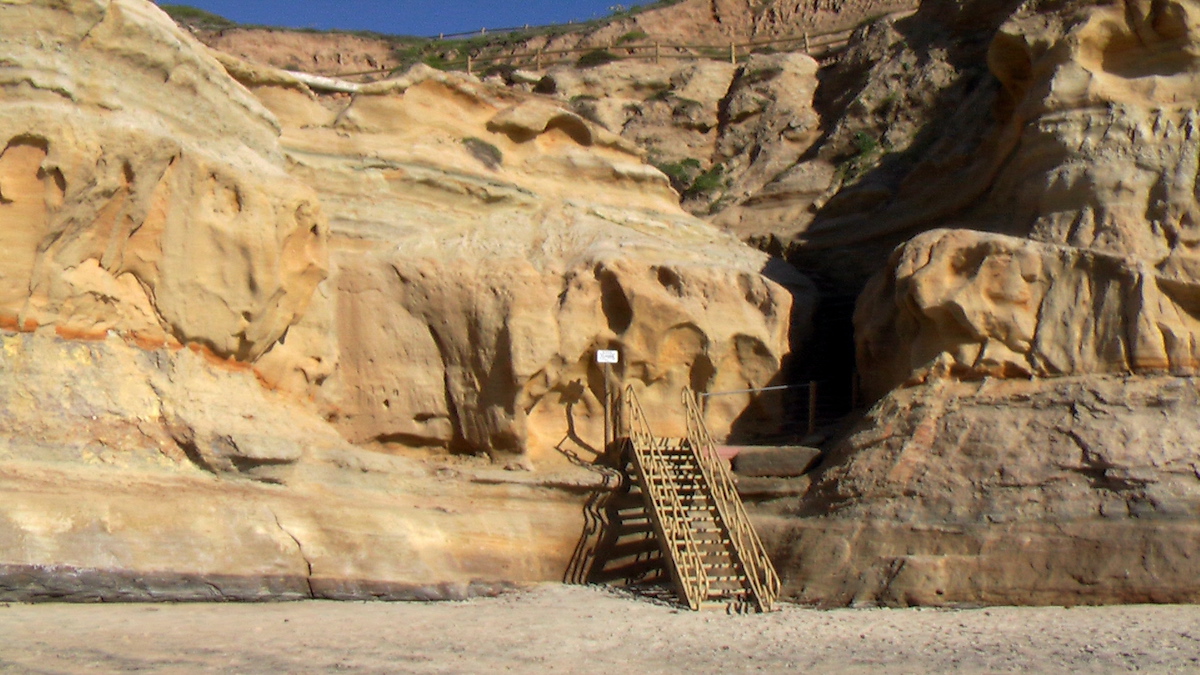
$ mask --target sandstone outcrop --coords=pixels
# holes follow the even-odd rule
[[[196,344],[223,358],[252,361],[271,347],[304,311],[325,270],[325,220],[312,190],[283,173],[275,123],[265,109],[226,75],[221,67],[147,3],[80,1],[63,6],[21,2],[0,2],[0,13],[6,37],[0,50],[5,66],[0,73],[0,216],[6,224],[0,237],[0,323],[8,329],[46,327],[65,337],[102,337],[111,331],[150,344]]]
[[[318,416],[288,396],[265,390],[249,370],[213,369],[210,360],[188,349],[144,351],[113,337],[98,341],[68,341],[35,332],[0,337],[0,491],[0,597],[9,600],[248,600],[316,598],[446,599],[493,593],[515,583],[560,579],[583,527],[582,500],[569,491],[545,489],[548,484],[600,488],[603,480],[579,483],[580,477],[548,477],[522,484],[471,465],[438,468],[353,447]]]
[[[859,365],[867,394],[878,401],[856,431],[825,459],[804,498],[775,512],[795,518],[768,519],[780,555],[794,564],[793,594],[808,601],[835,604],[1194,602],[1198,595],[1192,556],[1200,481],[1192,418],[1196,412],[1194,187],[1197,177],[1190,107],[1180,102],[1195,85],[1196,69],[1187,54],[1197,40],[1194,4],[1125,2],[1099,6],[1081,2],[1047,13],[1026,6],[995,36],[989,62],[1002,86],[993,133],[961,167],[901,192],[865,230],[828,232],[847,241],[876,241],[936,223],[961,228],[926,231],[895,250],[887,267],[867,285],[856,312]],[[903,203],[912,208],[904,217],[889,218]]]
[[[317,187],[331,219],[334,273],[323,312],[337,348],[338,370],[317,393],[349,440],[463,453],[486,453],[506,462],[552,466],[597,456],[602,440],[603,379],[594,351],[607,347],[623,352],[613,387],[635,383],[650,414],[679,423],[678,396],[684,385],[700,391],[757,387],[775,377],[786,351],[794,313],[799,337],[810,311],[811,290],[802,276],[765,270],[767,259],[681,211],[664,175],[645,165],[628,142],[590,121],[537,97],[497,89],[457,75],[417,68],[401,79],[369,85],[350,98],[312,94],[306,87],[230,66],[281,120],[293,175]],[[708,412],[717,434],[724,436],[751,400],[728,396]],[[764,272],[790,284],[800,299],[793,313],[788,292],[762,276]]]
[[[1019,238],[957,230],[937,230],[917,237],[898,249],[888,270],[865,289],[857,311],[859,358],[863,368],[864,392],[873,399],[916,377],[1043,377],[1130,372],[1193,375],[1197,372],[1197,321],[1194,315],[1200,279],[1174,270],[1161,270],[1139,260],[1095,250],[1039,243]]]
[[[800,501],[782,502],[757,521],[778,565],[788,571],[786,593],[799,600],[824,605],[1084,604],[1197,601],[1200,595],[1194,551],[1199,542],[1200,482],[1197,477],[1197,428],[1190,420],[1200,405],[1196,378],[1092,376],[1037,381],[991,378],[976,382],[938,380],[892,392],[869,413],[861,428],[827,458],[808,493]]]
[[[1195,369],[1193,311],[1198,254],[1193,230],[1198,170],[1190,141],[1193,111],[1179,102],[1198,86],[1196,70],[1172,56],[1193,40],[1188,3],[1152,7],[1125,3],[1049,15],[1023,13],[1006,23],[995,40],[988,58],[1004,89],[996,134],[981,150],[979,160],[960,175],[937,182],[933,189],[946,189],[956,179],[955,198],[937,207],[948,211],[976,202],[966,213],[942,220],[944,225],[1016,235],[1022,240],[963,231],[928,233],[904,245],[866,293],[859,314],[863,363],[880,363],[887,373],[872,389],[878,395],[945,351],[944,365],[955,370],[1037,376],[1158,370],[1190,375]],[[892,367],[885,342],[911,354]],[[880,228],[912,225],[881,217]],[[883,335],[902,323],[905,337]],[[860,230],[853,236],[880,236]],[[935,215],[916,209],[924,219]]]
[[[658,7],[650,7],[629,15],[624,12],[616,12],[599,26],[557,35],[535,36],[517,46],[516,51],[535,49],[551,50],[583,47],[619,49],[624,42],[645,43],[661,42],[670,45],[726,45],[732,42],[741,43],[802,36],[806,32],[815,34],[851,30],[862,23],[886,14],[911,11],[920,4],[915,0],[770,0],[763,2],[748,0],[683,0]]]
[[[737,65],[718,61],[699,61],[658,64],[626,61],[585,69],[562,67],[550,69],[536,88],[568,100],[577,113],[597,122],[647,151],[651,160],[670,175],[688,210],[702,215],[757,193],[774,177],[794,165],[820,135],[820,119],[811,107],[816,84],[817,62],[804,54],[753,55]]]
[[[616,487],[612,472],[589,464],[601,450],[599,346],[622,350],[616,380],[638,387],[649,410],[675,413],[681,388],[741,388],[773,379],[787,351],[790,318],[806,313],[807,282],[682,211],[665,178],[619,137],[549,102],[426,70],[348,94],[317,95],[289,74],[212,54],[144,0],[73,0],[66,2],[0,2],[0,132],[7,147],[0,156],[0,318],[0,597],[22,599],[445,598],[492,592],[515,583],[562,579],[584,531],[586,494]],[[765,412],[731,396],[709,411],[721,429]]]
[[[368,71],[384,71],[400,66],[395,53],[396,45],[389,41],[366,36],[334,32],[328,33],[274,29],[237,27],[218,29],[194,29],[195,36],[210,47],[240,58],[267,66],[331,76]]]

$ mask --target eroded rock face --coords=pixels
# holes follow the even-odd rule
[[[858,347],[865,392],[875,399],[914,377],[1043,377],[1127,372],[1196,374],[1198,325],[1194,316],[1200,281],[1188,275],[1177,275],[1131,258],[1089,249],[1043,244],[1024,239],[958,230],[937,230],[915,238],[897,250],[888,271],[865,290],[856,313]]]
[[[221,357],[251,362],[268,350],[302,314],[325,271],[325,222],[313,191],[283,173],[275,123],[267,111],[155,8],[144,2],[83,0],[57,4],[0,2],[5,67],[0,74],[0,208],[0,325],[27,330],[46,325],[66,337],[101,337],[111,330],[148,344],[187,343],[201,345]]]
[[[1172,275],[1196,275],[1195,187],[1199,172],[1194,137],[1195,110],[1185,101],[1200,92],[1200,73],[1189,55],[1200,42],[1200,10],[1191,2],[1146,3],[1132,0],[1086,11],[1081,19],[1066,13],[1058,23],[1022,16],[1006,24],[992,45],[988,63],[1005,88],[1004,104],[1013,108],[1008,134],[1015,147],[1012,160],[998,175],[983,216],[1010,223],[1005,230],[1042,241],[1126,254]]]
[[[0,336],[0,491],[0,597],[6,600],[149,601],[163,600],[370,599],[446,599],[493,593],[515,583],[561,579],[583,525],[581,499],[570,493],[492,476],[485,485],[486,469],[466,465],[437,471],[413,461],[353,447],[315,413],[284,394],[265,390],[249,368],[219,369],[193,350],[141,350],[114,336],[102,341],[71,341],[36,333]],[[552,479],[569,484],[578,476]]]
[[[1189,550],[1198,535],[1191,518],[1200,506],[1192,419],[1197,404],[1194,245],[1191,231],[1197,173],[1191,109],[1178,101],[1194,86],[1194,4],[1125,2],[1101,6],[1079,3],[1041,14],[1028,8],[1008,22],[992,46],[990,65],[1004,87],[997,133],[962,174],[931,183],[930,190],[982,179],[937,208],[958,211],[941,222],[974,228],[929,230],[896,249],[886,270],[866,287],[856,313],[859,365],[868,394],[879,399],[859,428],[828,457],[809,492],[790,512],[804,518],[774,521],[776,542],[797,567],[793,593],[809,600],[833,603],[941,604],[959,602],[1038,603],[1195,601],[1198,591]]]
[[[301,396],[326,379],[335,363],[328,329],[336,323],[325,272],[328,229],[313,192],[284,171],[276,118],[148,1],[0,2],[0,133],[6,148],[0,156],[0,317],[0,493],[0,597],[7,599],[139,600],[299,598],[449,598],[496,591],[513,583],[562,579],[583,527],[582,494],[608,480],[599,470],[529,477],[469,459],[433,470],[420,462],[354,447]],[[576,135],[581,127],[530,110],[510,116],[515,127],[536,122]],[[482,324],[452,307],[412,304],[469,332]],[[363,267],[392,273],[409,259],[387,250],[396,267]],[[389,121],[386,112],[347,123],[362,125]],[[378,344],[392,347],[398,335],[384,333]],[[478,285],[463,290],[489,302]],[[363,324],[393,326],[370,315]],[[454,264],[480,268],[477,257]],[[484,181],[458,183],[473,190]]]
[[[808,494],[799,502],[759,521],[780,565],[788,571],[788,593],[802,601],[823,604],[940,605],[962,603],[1029,604],[1096,604],[1122,602],[1195,602],[1200,596],[1194,548],[1200,540],[1195,514],[1200,513],[1196,425],[1180,421],[1193,418],[1200,403],[1196,378],[1093,376],[1038,381],[989,379],[978,382],[938,381],[893,391],[870,412],[861,427],[827,459]]]
[[[664,175],[649,167],[621,137],[544,100],[479,84],[467,78],[417,68],[404,79],[369,86],[352,97],[316,96],[302,86],[243,68],[239,76],[281,119],[294,176],[318,187],[332,224],[335,270],[321,328],[336,336],[338,369],[317,394],[331,409],[342,432],[351,440],[494,455],[546,468],[601,452],[603,376],[594,356],[598,348],[621,350],[614,383],[635,384],[648,410],[671,434],[680,423],[679,394],[684,385],[702,391],[756,387],[774,378],[788,349],[789,324],[805,325],[811,289],[799,275],[778,276],[802,298],[793,313],[790,293],[763,276],[768,259],[681,211]],[[709,422],[723,435],[748,406],[749,398],[728,397],[710,410]]]
[[[660,65],[634,61],[618,62],[588,69],[552,68],[537,86],[538,90],[549,91],[570,102],[573,109],[647,150],[650,159],[671,176],[686,209],[701,215],[756,194],[779,174],[794,165],[819,136],[820,121],[811,104],[817,84],[817,61],[803,54],[752,55],[736,65],[718,61],[667,62]],[[733,228],[739,237],[762,233],[750,220]]]
[[[1006,90],[1000,109],[1008,118],[978,166],[991,166],[992,180],[983,184],[985,198],[967,220],[948,221],[1029,238],[1025,241],[966,232],[938,232],[917,237],[894,255],[887,272],[872,283],[859,310],[861,370],[877,380],[871,386],[875,397],[935,360],[954,371],[1029,376],[1158,370],[1195,372],[1193,307],[1197,274],[1197,238],[1191,234],[1197,201],[1194,188],[1199,173],[1192,133],[1194,110],[1178,103],[1197,87],[1197,72],[1183,55],[1193,38],[1195,8],[1187,3],[1150,6],[1132,2],[1036,16],[1021,14],[1007,23],[993,43],[989,63]]]

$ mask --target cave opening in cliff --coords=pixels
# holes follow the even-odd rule
[[[858,293],[834,283],[818,272],[803,270],[817,287],[819,294],[812,320],[812,330],[804,344],[793,345],[793,357],[787,367],[786,378],[791,386],[785,409],[789,417],[785,422],[786,426],[797,431],[806,430],[810,422],[809,395],[815,396],[814,419],[818,434],[807,442],[818,445],[828,440],[826,431],[857,408],[857,374],[853,317]],[[815,391],[810,392],[806,386],[815,382]]]

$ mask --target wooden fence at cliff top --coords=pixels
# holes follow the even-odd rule
[[[804,34],[788,37],[739,43],[733,42],[718,45],[672,44],[657,43],[645,44],[617,44],[613,41],[609,45],[565,49],[529,51],[476,57],[469,56],[447,63],[449,67],[459,66],[470,74],[478,67],[488,64],[504,64],[541,70],[546,67],[574,62],[578,56],[594,52],[607,51],[613,60],[644,60],[658,63],[665,59],[728,59],[735,65],[739,58],[747,56],[760,48],[789,44],[798,46],[800,50],[814,57],[824,56],[847,45],[854,29],[840,31],[815,35]]]
[[[781,45],[795,45],[788,51],[801,51],[815,58],[823,58],[845,47],[856,28],[814,34],[804,33],[788,37],[713,45],[670,44],[657,42],[645,44],[621,44],[612,40],[608,45],[549,50],[544,49],[482,56],[468,55],[442,63],[445,68],[453,70],[464,70],[470,75],[482,67],[503,64],[519,68],[531,67],[537,70],[556,65],[575,62],[582,55],[594,52],[607,51],[611,57],[604,60],[644,60],[658,63],[665,59],[683,59],[698,60],[727,59],[734,64],[759,49]],[[396,67],[330,75],[329,77],[359,77],[395,72]],[[884,16],[896,19],[911,12],[901,12]]]

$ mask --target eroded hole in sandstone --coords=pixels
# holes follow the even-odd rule
[[[595,273],[601,289],[601,300],[602,310],[610,330],[617,334],[622,334],[629,328],[633,320],[633,312],[632,307],[618,278],[613,272],[602,267],[598,267]]]
[[[656,274],[659,284],[671,292],[682,297],[684,291],[682,277],[672,269],[665,267],[657,267]]]
[[[697,356],[689,371],[689,385],[694,392],[707,392],[715,374],[716,370],[710,358],[706,355],[701,354]]]
[[[36,178],[39,184],[44,180],[44,174],[41,166],[48,154],[49,146],[46,140],[35,136],[21,135],[11,139],[0,156],[0,204],[6,205],[15,203],[27,194],[32,197],[36,192],[32,190],[30,178]]]
[[[593,142],[592,134],[590,130],[584,122],[578,118],[566,115],[559,115],[550,120],[546,126],[546,133],[556,129],[561,131],[567,135],[574,141],[583,146],[590,146]]]

